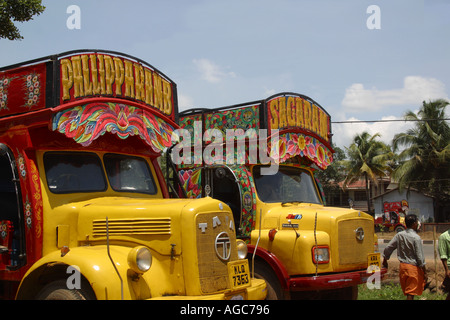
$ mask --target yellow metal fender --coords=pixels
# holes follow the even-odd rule
[[[38,279],[45,274],[46,279],[54,280],[69,279],[74,273],[73,268],[77,269],[84,278],[86,278],[95,294],[97,299],[102,300],[118,300],[122,298],[122,287],[118,272],[123,282],[123,299],[129,299],[136,298],[131,291],[133,289],[128,284],[128,280],[127,273],[129,269],[127,261],[128,254],[132,248],[119,246],[110,246],[110,253],[116,266],[118,273],[116,271],[108,255],[106,245],[100,246],[92,246],[71,248],[69,252],[63,256],[60,251],[55,251],[38,260],[26,273],[20,285],[17,296],[18,299],[29,299],[34,297],[26,296],[32,292],[37,293]],[[49,270],[59,270],[58,275]],[[73,269],[67,269],[72,265]],[[54,267],[59,265],[59,269]]]

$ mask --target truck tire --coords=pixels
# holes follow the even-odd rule
[[[66,280],[58,280],[49,283],[42,288],[36,296],[36,300],[91,300],[95,299],[92,292],[80,289],[68,289],[66,284]]]
[[[267,293],[266,300],[284,300],[285,298],[284,292],[278,279],[276,275],[272,269],[266,264],[262,262],[255,262],[255,278],[262,279],[266,281],[267,289]]]

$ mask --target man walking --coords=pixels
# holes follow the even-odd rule
[[[413,300],[414,296],[422,294],[426,280],[426,275],[425,260],[423,252],[422,240],[417,233],[419,227],[419,223],[416,215],[406,215],[405,222],[407,229],[404,231],[397,233],[389,243],[383,253],[383,266],[388,268],[388,261],[393,251],[397,248],[397,256],[400,263],[399,274],[401,287],[408,300]]]

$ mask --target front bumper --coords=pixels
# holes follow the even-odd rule
[[[295,277],[288,278],[288,291],[305,291],[322,290],[335,289],[354,286],[370,281],[376,277],[381,281],[387,272],[387,268],[382,268],[375,273],[368,273],[364,270],[349,272],[323,275],[319,274],[317,276]]]
[[[210,295],[192,296],[168,296],[158,297],[148,300],[234,300],[264,300],[267,294],[266,284],[265,280],[252,278],[251,286],[239,291],[231,292],[233,291],[228,291],[217,294]]]

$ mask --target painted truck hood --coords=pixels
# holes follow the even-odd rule
[[[276,220],[277,228],[284,229],[284,225],[289,224],[289,220],[293,224],[298,224],[300,229],[313,230],[315,225],[318,230],[329,229],[333,227],[329,224],[334,224],[337,220],[346,219],[366,219],[373,220],[373,217],[362,211],[346,208],[329,207],[321,205],[311,204],[305,203],[280,205],[280,203],[267,204],[266,218],[275,222]]]
[[[91,200],[78,204],[78,240],[80,245],[89,244],[104,243],[108,236],[111,242],[127,242],[145,245],[164,255],[181,254],[182,235],[183,227],[193,223],[195,215],[202,212],[220,211],[219,201],[211,198],[195,199],[154,199],[111,197],[105,197]],[[174,253],[171,244],[176,244]],[[229,210],[226,206],[222,206],[223,210]]]

